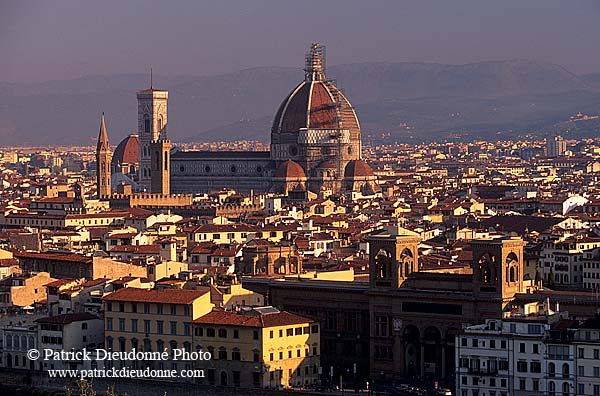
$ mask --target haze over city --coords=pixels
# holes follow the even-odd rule
[[[0,292],[0,395],[33,396],[235,396],[600,396],[600,67],[598,1],[361,1],[108,1],[3,2],[0,6]]]
[[[431,62],[460,64],[492,60],[527,59],[558,64],[577,74],[600,72],[600,55],[593,38],[600,36],[600,3],[594,0],[569,1],[545,0],[486,2],[474,0],[443,1],[439,0],[373,1],[346,0],[322,1],[285,1],[263,0],[239,1],[122,1],[112,0],[97,2],[65,1],[19,1],[7,0],[0,5],[0,49],[4,57],[0,69],[0,81],[25,82],[76,78],[81,76],[147,72],[152,65],[160,75],[213,75],[259,66],[298,66],[298,49],[313,41],[325,42],[331,49],[330,65],[378,61],[397,62]]]

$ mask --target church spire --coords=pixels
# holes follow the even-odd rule
[[[108,137],[106,129],[104,114],[104,112],[102,113],[100,130],[97,143],[97,149],[98,151],[103,150],[108,150],[109,148],[109,144]]]
[[[107,132],[105,122],[104,113],[102,113],[101,123],[96,150],[96,181],[97,195],[99,199],[105,199],[111,195],[111,171],[110,166],[111,160],[111,156]]]

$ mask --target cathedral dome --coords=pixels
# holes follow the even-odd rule
[[[275,178],[286,179],[306,179],[306,175],[302,167],[296,162],[291,160],[287,160],[280,165],[275,172],[274,175]]]
[[[322,129],[348,129],[357,136],[360,131],[360,126],[354,109],[346,97],[336,86],[333,82],[325,78],[325,70],[323,48],[314,43],[307,57],[307,62],[305,70],[305,80],[298,85],[284,100],[276,113],[272,127],[272,134],[291,132],[297,132],[301,128]]]
[[[138,164],[138,135],[130,135],[119,143],[114,152],[112,157],[111,164],[113,168],[117,166],[117,164]]]
[[[345,168],[344,175],[345,178],[374,178],[375,175],[371,167],[365,162],[361,160],[352,160],[354,161],[349,161]]]

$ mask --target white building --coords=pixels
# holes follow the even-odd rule
[[[589,260],[600,255],[600,238],[596,237],[589,237],[579,238],[570,236],[556,240],[546,240],[544,244],[540,259],[543,273],[544,283],[549,286],[568,288],[590,288],[590,283],[595,283],[586,274],[590,268]]]
[[[509,396],[527,395],[570,396],[581,395],[600,396],[600,317],[586,321],[581,325],[575,321],[565,319],[567,312],[556,313],[546,308],[547,304],[537,313],[536,304],[531,304],[522,308],[519,313],[513,314],[502,320],[487,320],[485,324],[465,328],[462,334],[457,336],[456,369],[457,396]]]

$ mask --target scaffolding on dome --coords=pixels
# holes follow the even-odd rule
[[[325,81],[326,59],[326,51],[325,46],[317,44],[316,42],[311,44],[311,46],[305,57],[305,70],[304,68],[306,79],[309,81]]]

